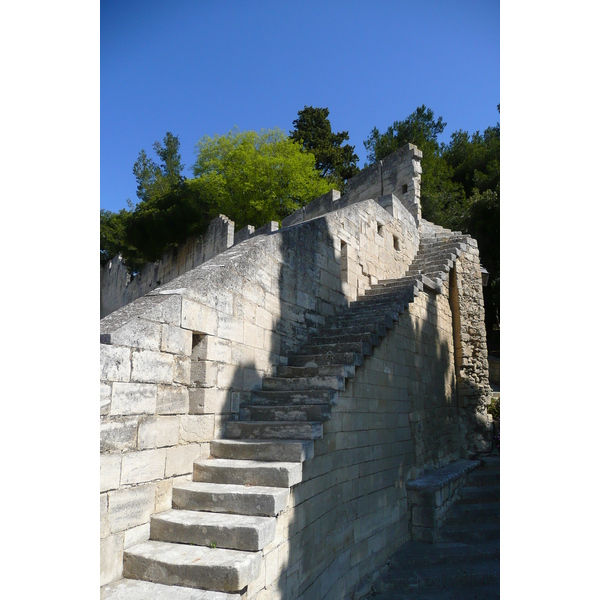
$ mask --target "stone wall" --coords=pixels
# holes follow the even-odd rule
[[[191,238],[184,243],[166,252],[161,260],[147,265],[139,273],[132,277],[118,255],[101,268],[101,318],[153,290],[160,285],[168,282],[219,254],[234,244],[234,223],[223,214],[211,221],[204,235]]]
[[[101,532],[102,584],[121,577],[123,549],[148,537],[150,515],[170,508],[172,484],[179,478],[190,478],[194,459],[208,456],[210,438],[222,437],[224,424],[239,408],[239,404],[277,364],[285,364],[287,355],[305,341],[310,333],[369,284],[384,279],[403,276],[417,250],[420,236],[413,217],[395,198],[384,198],[385,209],[372,199],[281,231],[252,237],[109,315],[101,321]]]
[[[420,476],[428,469],[443,466],[460,456],[458,411],[455,387],[452,323],[448,282],[441,294],[422,293],[399,320],[383,342],[356,372],[355,378],[347,380],[346,389],[340,393],[330,421],[324,422],[324,438],[316,441],[314,458],[304,463],[303,481],[292,489],[292,495],[275,542],[265,550],[265,571],[248,588],[248,598],[356,598],[362,583],[369,587],[368,578],[386,563],[390,555],[411,538],[405,482]]]

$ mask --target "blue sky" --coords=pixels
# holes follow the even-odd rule
[[[137,201],[133,165],[142,147],[152,154],[152,143],[170,131],[180,137],[183,163],[190,168],[195,159],[194,146],[203,135],[225,134],[237,125],[241,130],[279,127],[288,133],[297,114],[304,106],[329,107],[333,131],[347,131],[363,166],[367,155],[363,145],[374,125],[382,131],[424,103],[448,123],[441,140],[445,142],[454,130],[480,131],[500,120],[496,107],[500,100],[500,9],[498,0],[344,1],[261,2],[180,0],[176,2],[100,0],[100,207],[115,211],[126,206],[127,198]]]

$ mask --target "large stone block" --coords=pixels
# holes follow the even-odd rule
[[[190,385],[191,377],[191,364],[190,357],[186,356],[178,355],[174,355],[174,368],[173,381],[176,383],[180,383],[187,386]]]
[[[171,477],[177,475],[191,474],[193,470],[193,463],[201,454],[201,445],[193,444],[185,445],[167,449],[167,455],[165,477]]]
[[[121,485],[150,482],[150,481],[164,478],[165,469],[166,449],[163,448],[159,449],[147,450],[123,454],[121,470]]]
[[[143,418],[140,422],[138,430],[138,449],[142,450],[146,449],[177,445],[179,438],[179,416],[160,416],[158,417],[151,417]]]
[[[182,297],[182,327],[191,331],[199,333],[203,333],[211,335],[216,335],[217,331],[217,311],[214,309],[188,299]]]
[[[189,356],[191,354],[192,344],[192,331],[178,327],[174,327],[169,325],[162,325],[162,337],[160,350],[167,353],[180,354]]]
[[[156,410],[156,414],[184,414],[188,412],[189,408],[189,393],[187,387],[169,386],[165,386],[159,385],[157,393]]]
[[[122,327],[111,333],[111,343],[116,346],[126,346],[132,348],[136,348],[157,351],[160,349],[160,342],[161,324],[140,318],[135,318],[127,323]]]
[[[209,414],[229,412],[229,391],[215,388],[199,388],[195,389],[190,389],[189,393],[190,397],[189,410],[190,414]]]
[[[221,313],[219,315],[217,333],[220,338],[240,343],[244,343],[244,321],[228,315]]]
[[[128,383],[114,382],[112,390],[111,415],[118,415],[147,414],[152,414],[156,411],[157,399],[157,386],[152,384]]]
[[[110,384],[100,383],[100,414],[103,415],[109,414],[110,410],[111,397],[112,393],[112,388]]]
[[[121,453],[116,454],[101,454],[100,459],[100,488],[101,492],[119,488],[120,483],[121,461]]]
[[[110,582],[120,578],[122,576],[123,560],[123,549],[124,537],[121,532],[120,534],[108,536],[100,540],[100,586],[105,585]]]
[[[160,383],[172,383],[174,374],[174,357],[170,354],[160,353],[141,350],[142,351],[133,351],[132,356],[131,380],[137,382]]]
[[[135,418],[127,419],[113,419],[100,424],[100,449],[101,453],[126,451],[135,449],[137,441],[137,430],[138,420]]]
[[[112,492],[108,492],[108,499],[109,505],[108,514],[111,533],[119,532],[148,522],[155,508],[155,504],[156,484],[147,484],[133,487],[116,490]]]
[[[213,439],[214,434],[215,418],[214,414],[208,414],[206,415],[183,415],[180,419],[180,428],[179,433],[181,442],[188,443],[194,443],[207,442]]]
[[[100,380],[107,381],[113,381],[126,382],[130,380],[131,367],[130,358],[130,352],[129,348],[118,347],[100,344]]]
[[[214,361],[200,360],[191,361],[190,367],[191,371],[191,384],[197,387],[212,387],[216,386],[217,382],[218,363]]]

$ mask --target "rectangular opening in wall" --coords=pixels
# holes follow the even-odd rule
[[[377,231],[379,235],[383,237],[383,227],[384,227],[382,223],[377,222]]]
[[[408,184],[403,184],[402,187],[402,194],[407,194],[408,192]]]
[[[200,354],[202,347],[202,341],[206,338],[207,334],[201,333],[192,333],[192,343],[191,360],[200,360]]]
[[[393,235],[393,240],[394,248],[396,251],[400,251],[401,250],[400,241],[398,237],[399,236]]]

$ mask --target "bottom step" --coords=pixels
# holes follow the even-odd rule
[[[237,593],[227,593],[181,587],[136,580],[126,579],[122,579],[110,583],[100,589],[100,600],[152,600],[156,599],[165,600],[241,600],[243,596]]]
[[[248,552],[154,541],[147,541],[124,550],[123,574],[126,578],[143,580],[158,583],[225,592],[239,592],[259,575],[262,554],[258,552]]]

